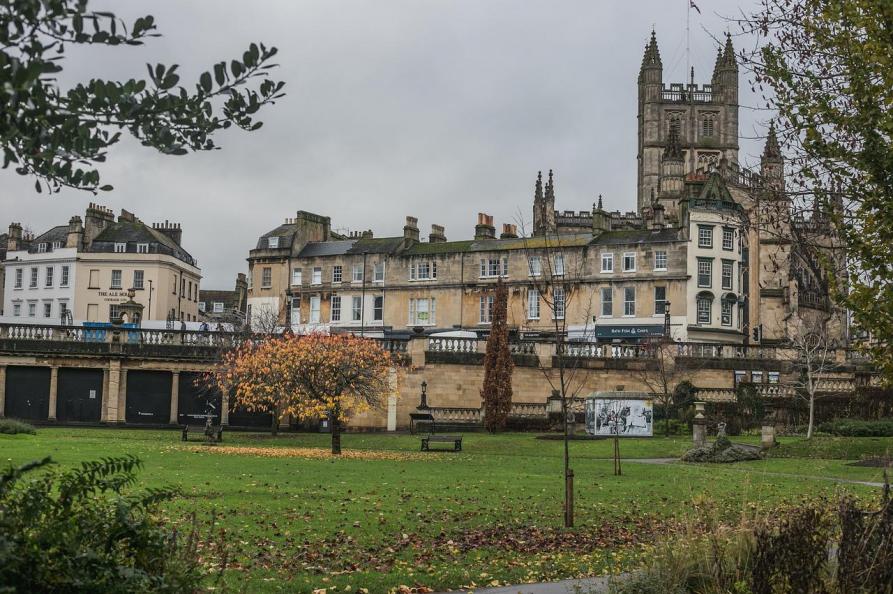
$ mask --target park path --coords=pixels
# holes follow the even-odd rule
[[[602,594],[607,592],[612,580],[623,579],[623,573],[619,576],[607,577],[599,577],[565,580],[557,582],[527,584],[489,588],[467,589],[453,590],[448,593],[439,594],[458,594],[462,593],[487,594]]]

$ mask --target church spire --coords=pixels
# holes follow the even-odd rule
[[[732,42],[731,36],[728,32],[726,35],[726,41],[722,56],[721,65],[723,69],[733,70],[737,71],[738,67],[734,49]]]
[[[535,185],[535,195],[534,200],[535,204],[539,204],[543,199],[542,173],[543,172],[539,171]]]
[[[656,38],[656,33],[653,28],[650,40],[646,46],[643,58],[642,65],[643,70],[650,67],[657,67],[662,68],[662,63]]]
[[[771,121],[762,157],[763,162],[778,162],[782,160],[781,152],[777,137],[774,121]]]

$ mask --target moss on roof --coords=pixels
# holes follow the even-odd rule
[[[467,252],[474,242],[473,240],[463,240],[461,241],[438,242],[432,243],[428,242],[422,243],[417,243],[403,253],[406,255],[413,255],[434,254]]]

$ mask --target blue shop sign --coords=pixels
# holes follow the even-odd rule
[[[642,326],[624,325],[597,325],[595,328],[595,336],[599,338],[633,338],[657,336],[662,336],[664,332],[664,325],[646,325]]]

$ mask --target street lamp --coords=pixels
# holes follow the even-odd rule
[[[430,408],[427,403],[427,382],[423,380],[421,384],[420,404],[417,408],[421,410],[425,410]]]
[[[667,339],[671,338],[670,337],[670,307],[671,303],[669,301],[665,301],[664,308],[665,309],[664,316],[664,334]]]

